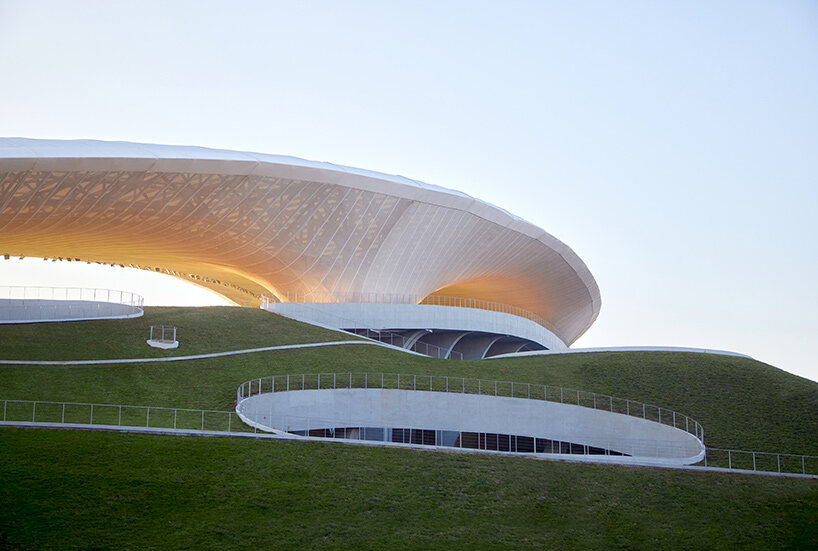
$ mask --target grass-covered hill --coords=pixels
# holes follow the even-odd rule
[[[12,549],[112,548],[207,549],[277,547],[359,547],[488,548],[547,547],[587,549],[634,548],[813,548],[818,546],[818,485],[815,481],[572,464],[399,449],[376,449],[324,443],[290,443],[0,428],[0,544]],[[247,379],[275,374],[359,371],[465,376],[565,386],[642,401],[687,413],[703,424],[708,446],[778,452],[818,454],[818,384],[746,358],[683,353],[644,352],[579,354],[467,362],[428,359],[372,346],[345,345],[176,362],[68,367],[0,366],[0,399],[51,400],[231,410],[237,386]],[[147,308],[145,318],[124,321],[0,326],[0,359],[47,360],[140,357],[199,353],[351,338],[248,308]],[[179,326],[180,349],[164,352],[144,344],[151,323]]]
[[[17,359],[50,361],[178,356],[274,346],[285,344],[323,342],[341,340],[356,340],[354,336],[301,323],[257,309],[230,307],[185,308],[177,307],[147,307],[142,317],[133,319],[10,325],[0,325],[0,359]],[[176,326],[180,347],[172,350],[153,349],[146,344],[152,325]]]

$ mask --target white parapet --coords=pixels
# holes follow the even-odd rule
[[[483,332],[516,337],[533,341],[551,350],[562,350],[567,348],[566,344],[548,329],[529,319],[503,312],[474,308],[419,304],[341,303],[315,303],[273,302],[264,304],[265,309],[296,320],[334,328],[383,330],[388,329],[428,329]]]
[[[541,400],[491,395],[420,391],[378,388],[342,388],[338,389],[300,390],[256,394],[238,401],[237,412],[245,422],[260,429],[275,432],[288,432],[337,427],[371,427],[394,428],[406,427],[450,431],[506,434],[569,442],[613,451],[661,465],[693,464],[701,460],[705,449],[700,439],[684,429],[633,416],[580,406]]]
[[[132,292],[106,289],[66,287],[0,286],[0,324],[32,323],[106,319],[121,319],[139,317],[143,315],[143,297]]]

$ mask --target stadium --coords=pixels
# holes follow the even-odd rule
[[[6,254],[138,267],[172,275],[211,289],[236,304],[263,307],[295,319],[348,330],[385,332],[380,338],[436,357],[477,359],[526,350],[565,349],[590,327],[600,311],[600,292],[588,268],[569,247],[539,228],[500,209],[465,194],[397,176],[286,157],[200,148],[114,142],[10,139],[0,139],[0,238]]]
[[[772,548],[784,541],[813,542],[814,479],[818,471],[815,384],[744,356],[689,349],[570,349],[600,313],[600,292],[586,265],[569,247],[537,227],[466,194],[399,177],[294,158],[187,147],[89,141],[0,139],[0,263],[23,257],[137,268],[170,275],[215,291],[239,307],[151,307],[129,289],[0,288],[1,487],[9,504],[0,515],[0,546],[83,548],[117,540],[141,548],[257,548],[262,545],[383,547],[385,541],[425,548],[465,541],[469,547],[545,546],[573,534],[565,518],[590,526],[598,517],[623,518],[623,533],[645,532],[647,546],[659,540],[668,521],[676,530],[674,540],[698,545],[701,528]],[[593,549],[598,541],[582,535],[572,547]],[[552,532],[541,532],[542,519],[556,519]],[[434,531],[416,530],[432,520]]]

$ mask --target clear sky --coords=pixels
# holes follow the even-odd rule
[[[462,191],[502,207],[546,229],[572,247],[591,269],[602,291],[600,319],[575,346],[666,345],[726,349],[740,352],[818,381],[818,216],[818,1],[713,1],[361,2],[149,2],[0,0],[0,135],[39,138],[84,138],[195,145],[289,155],[397,174]],[[62,274],[46,274],[46,262],[0,261],[0,285],[48,279],[59,285]],[[182,301],[177,290],[162,296],[152,280],[139,289],[151,302]],[[107,267],[97,274],[113,288],[129,283],[121,273]]]

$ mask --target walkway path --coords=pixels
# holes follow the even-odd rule
[[[111,359],[97,360],[49,361],[25,360],[0,360],[0,365],[26,365],[49,366],[77,366],[84,365],[119,364],[184,361],[245,354],[260,352],[306,348],[342,345],[353,345],[358,344],[378,346],[420,355],[414,352],[384,343],[372,340],[349,340],[345,341],[334,341],[317,343],[284,345],[202,354],[193,355],[144,358]]]
[[[818,479],[816,475],[807,474],[722,468],[684,465],[674,466],[655,464],[647,460],[642,461],[634,460],[624,463],[612,457],[606,460],[601,456],[560,454],[558,456],[547,454],[522,454],[510,452],[462,448],[439,448],[432,446],[392,442],[326,438],[292,435],[273,434],[260,432],[234,432],[188,429],[66,423],[0,421],[0,426],[27,428],[74,430],[90,430],[126,433],[143,433],[176,436],[229,437],[284,441],[310,441],[374,447],[401,447],[429,451],[438,451],[442,450],[453,453],[473,453],[519,457],[533,459],[568,462],[647,467],[680,470],[744,474],[796,478]]]

